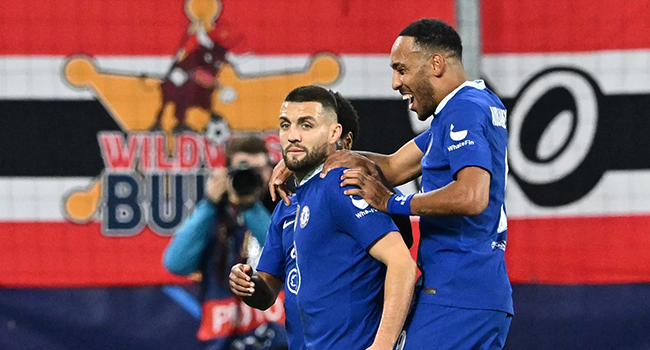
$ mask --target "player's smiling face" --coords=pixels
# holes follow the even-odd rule
[[[393,71],[392,88],[399,91],[403,98],[409,100],[409,108],[417,113],[418,119],[425,120],[434,113],[437,105],[434,99],[434,88],[431,82],[430,78],[432,74],[431,59],[431,55],[425,52],[414,49],[414,38],[407,36],[400,36],[396,40],[391,51],[391,67]]]
[[[287,168],[298,173],[306,173],[320,164],[329,153],[330,147],[339,139],[341,132],[341,127],[334,112],[324,109],[320,102],[284,102],[281,108],[279,120],[279,135],[283,152],[283,157]]]

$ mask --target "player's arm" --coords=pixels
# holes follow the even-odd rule
[[[369,254],[387,266],[384,290],[384,304],[379,327],[371,349],[392,349],[400,333],[410,305],[416,276],[416,265],[399,232],[389,216],[372,210],[367,211],[367,215],[357,216],[360,208],[354,198],[343,193],[350,188],[339,188],[335,191],[328,191],[325,198],[334,215],[338,218],[337,222],[344,231],[349,233]],[[340,183],[339,179],[343,173],[340,169],[332,171],[326,178],[327,186],[338,187]],[[375,182],[380,183],[376,179],[372,178]]]
[[[468,216],[481,214],[486,208],[489,201],[489,191],[491,175],[488,171],[480,167],[468,166],[458,172],[455,180],[440,189],[428,192],[405,196],[398,196],[378,181],[361,170],[351,169],[347,170],[343,173],[341,186],[353,186],[358,187],[347,189],[344,194],[361,196],[372,206],[378,210],[392,214],[427,216],[438,216],[459,215]]]
[[[251,266],[244,264],[238,264],[232,267],[230,275],[230,285],[231,291],[249,306],[262,310],[266,310],[274,304],[283,284],[282,280],[272,275],[262,271],[255,271]]]
[[[423,153],[413,140],[411,140],[394,153],[390,155],[386,155],[370,152],[358,152],[362,155],[367,158],[379,168],[392,187],[401,185],[410,181],[421,175],[421,161]],[[347,166],[349,169],[354,167]]]
[[[320,176],[324,178],[331,169],[342,167],[363,169],[367,173],[384,182],[386,186],[391,187],[397,186],[412,180],[421,175],[421,161],[423,153],[413,139],[391,155],[386,155],[369,152],[358,152],[345,150],[341,150],[331,154],[327,158]],[[272,199],[276,200],[276,193],[282,198],[286,205],[290,205],[289,197],[290,193],[284,184],[286,180],[290,177],[292,173],[281,160],[274,168],[269,184],[269,189]]]
[[[372,345],[369,349],[392,349],[401,331],[411,303],[417,268],[399,232],[393,231],[380,238],[369,250],[369,254],[386,265],[387,269],[385,280],[383,310],[379,327]]]
[[[282,222],[278,221],[279,212],[282,208],[282,204],[279,204],[274,211],[272,223],[268,228],[268,234],[266,234],[266,240],[257,266],[258,270],[253,269],[251,266],[244,264],[238,264],[232,267],[229,278],[231,291],[248,305],[252,307],[264,310],[273,305],[282,287],[284,279],[284,264],[285,256],[282,246]]]
[[[390,155],[386,155],[364,151],[360,152],[342,150],[329,155],[325,162],[321,177],[325,177],[328,171],[332,169],[342,167],[358,169],[362,170],[369,175],[383,182],[385,186],[392,187],[403,184],[417,177],[421,174],[421,159],[423,154],[413,139],[397,151]]]
[[[466,216],[479,215],[487,208],[489,200],[489,194],[491,175],[488,171],[480,167],[470,166],[462,169],[458,172],[456,180],[441,188],[430,192],[417,194],[412,197],[410,204],[410,210],[413,215],[425,216],[461,215]]]
[[[349,170],[341,178],[349,177],[349,181],[344,179],[343,184],[356,186],[360,189],[352,189],[345,194],[358,194],[376,209],[393,214],[413,214],[421,216],[443,216],[456,215],[469,216],[481,214],[488,206],[493,160],[491,142],[488,138],[488,133],[496,133],[504,139],[503,147],[505,147],[505,131],[494,125],[491,117],[483,107],[473,102],[464,101],[455,104],[448,112],[454,115],[454,125],[442,125],[443,129],[450,129],[464,130],[463,137],[464,143],[459,146],[455,140],[445,135],[441,141],[443,149],[449,162],[450,172],[454,175],[450,182],[445,186],[429,192],[405,196],[398,196],[365,177],[363,173]],[[419,150],[432,145],[430,135],[422,134],[414,139]]]

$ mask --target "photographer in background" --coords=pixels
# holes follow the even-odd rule
[[[230,140],[226,145],[226,169],[215,169],[207,181],[203,199],[197,203],[195,210],[181,226],[172,239],[164,254],[163,263],[166,269],[175,274],[185,276],[200,276],[200,301],[202,305],[202,320],[197,336],[204,344],[206,349],[216,350],[237,349],[286,349],[286,332],[280,322],[284,315],[281,300],[278,308],[264,312],[263,316],[241,304],[229,289],[228,278],[231,266],[238,263],[256,264],[270,224],[270,212],[266,209],[261,200],[272,170],[267,148],[263,139],[255,136],[248,136]]]

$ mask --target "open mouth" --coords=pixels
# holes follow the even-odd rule
[[[409,109],[412,110],[413,110],[414,106],[414,98],[412,94],[403,94],[402,97],[403,100],[409,100]]]

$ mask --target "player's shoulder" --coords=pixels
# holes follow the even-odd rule
[[[290,196],[291,204],[287,205],[281,199],[277,204],[272,214],[272,219],[281,219],[289,215],[295,214],[297,206],[296,196],[294,195]]]
[[[349,168],[341,167],[337,167],[339,168],[334,168],[328,171],[325,177],[321,179],[322,183],[328,185],[326,188],[331,189],[329,185],[336,183],[340,183],[341,181],[340,179],[344,171]]]
[[[325,179],[329,179],[334,178],[331,176],[338,174],[339,177],[346,169],[349,169],[346,167],[338,167],[329,170],[325,178]],[[338,179],[338,177],[335,178]]]
[[[348,168],[344,167],[338,167],[330,170],[324,178],[320,180],[324,181],[322,182],[323,194],[328,198],[339,199],[346,196],[343,193],[345,189],[340,186],[341,182],[341,177]]]
[[[505,108],[502,102],[498,96],[488,88],[483,85],[478,87],[472,86],[468,86],[463,89],[452,99],[455,100],[453,104],[468,108],[479,108],[489,110],[490,107]]]
[[[322,177],[322,173],[317,175],[319,178],[320,185],[318,185],[326,191],[324,192],[330,192],[333,183],[341,183],[341,175],[343,175],[343,171],[348,168],[335,168],[329,170],[325,176],[326,177]]]
[[[467,93],[457,94],[448,104],[449,110],[483,109],[487,107],[491,104],[490,99],[484,94],[476,89],[467,89]]]
[[[446,107],[445,115],[448,117],[443,119],[449,122],[459,122],[464,120],[468,122],[477,122],[484,123],[491,118],[491,107],[502,106],[502,104],[497,104],[492,100],[481,94],[474,92],[463,94],[455,96]]]

